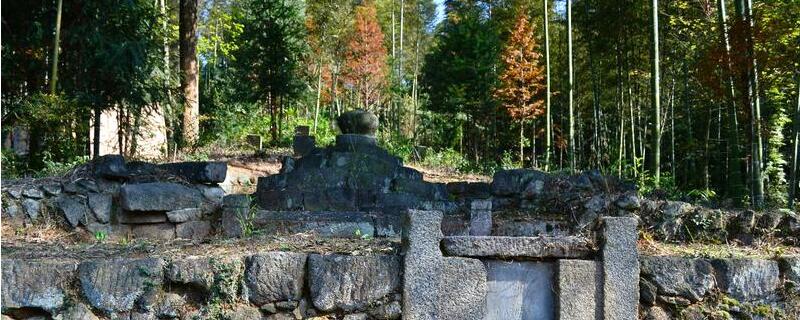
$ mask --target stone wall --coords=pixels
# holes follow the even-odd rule
[[[740,319],[796,319],[800,314],[800,256],[771,259],[738,258],[724,259],[711,259],[662,256],[642,256],[641,261],[641,314],[644,319],[705,319],[713,316]]]
[[[144,162],[127,162],[120,156],[104,156],[83,166],[76,168],[64,177],[2,181],[3,224],[19,226],[45,222],[68,229],[83,228],[99,236],[134,237],[167,240],[178,238],[201,240],[212,233],[214,222],[219,219],[224,192],[217,184],[225,180],[227,166],[223,162],[188,162],[157,165]]]
[[[107,319],[301,319],[325,315],[340,319],[399,319],[401,314],[401,258],[390,255],[360,256],[328,255],[284,252],[263,252],[244,256],[116,258],[90,260],[56,259],[37,260],[6,258],[2,259],[2,310],[4,318],[27,319],[37,316],[66,320]]]

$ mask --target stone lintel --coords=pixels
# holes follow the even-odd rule
[[[481,236],[449,236],[442,239],[442,247],[445,254],[451,256],[456,256],[490,258],[569,258],[574,259],[587,258],[593,256],[595,252],[591,243],[586,238],[574,236],[540,237]]]

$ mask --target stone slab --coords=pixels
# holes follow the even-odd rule
[[[49,312],[54,312],[62,307],[77,267],[77,261],[55,261],[8,259],[2,259],[2,309],[4,313],[10,308],[39,308]]]
[[[596,261],[588,260],[558,260],[556,264],[556,301],[557,309],[556,311],[557,319],[564,320],[582,320],[603,319],[602,300],[599,295],[602,291],[602,280],[601,267]]]
[[[176,237],[178,238],[195,240],[199,241],[207,238],[211,235],[212,229],[211,223],[208,221],[188,221],[176,225],[175,228]]]
[[[592,256],[594,252],[590,243],[586,238],[572,236],[556,237],[518,237],[496,236],[449,236],[442,239],[442,247],[445,254],[451,256],[478,257],[507,258],[584,258]]]
[[[176,230],[175,226],[171,223],[159,223],[155,224],[143,224],[131,225],[131,233],[137,238],[141,238],[153,240],[171,240],[176,238]]]
[[[301,253],[279,252],[269,252],[246,257],[245,262],[245,269],[244,280],[250,302],[259,305],[274,302],[291,300],[296,301],[301,298],[304,290],[307,255]]]
[[[555,296],[552,289],[554,285],[554,268],[553,263],[541,262],[522,262],[495,260],[484,261],[487,270],[486,313],[484,320],[523,320],[527,319],[548,320],[555,319]]]
[[[305,232],[312,232],[323,237],[346,238],[371,237],[375,237],[375,222],[372,214],[360,212],[322,212],[300,211],[271,211],[261,210],[256,213],[253,220],[254,227],[264,230],[268,233],[281,234],[289,234]]]
[[[603,287],[603,315],[605,319],[636,319],[638,314],[639,296],[639,258],[637,246],[638,233],[637,228],[638,224],[636,218],[620,217],[603,217],[601,221],[603,244],[601,250],[601,256],[603,267],[604,282]]]
[[[151,182],[153,183],[128,184],[121,187],[120,192],[120,204],[123,209],[129,211],[169,211],[187,208],[198,208],[202,206],[203,202],[203,197],[200,191],[181,184],[161,182]]]
[[[198,161],[196,162],[183,162],[171,163],[159,165],[159,168],[181,177],[190,182],[197,183],[219,183],[224,182],[227,172],[227,162],[209,161]]]
[[[716,277],[719,286],[722,291],[734,298],[741,301],[754,301],[769,298],[776,293],[781,284],[778,262],[773,260],[753,259],[743,259],[720,259],[712,261],[716,273]]]
[[[82,291],[88,302],[95,308],[107,314],[130,311],[139,298],[160,286],[163,276],[163,260],[150,258],[134,260],[126,259],[115,259],[88,261],[81,263],[78,268],[78,275]]]
[[[642,256],[640,260],[641,277],[648,280],[657,287],[659,295],[678,296],[689,299],[695,302],[699,301],[716,286],[716,282],[712,265],[708,261],[701,259],[693,259],[680,257],[658,256]]]
[[[375,304],[382,298],[399,291],[401,280],[401,269],[399,257],[386,255],[367,256],[325,255],[311,254],[308,259],[308,282],[310,287],[311,299],[314,305],[318,310],[325,311],[341,310],[346,312],[363,311],[369,306]]]

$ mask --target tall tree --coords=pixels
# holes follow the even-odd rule
[[[654,182],[657,188],[660,183],[660,178],[661,130],[660,86],[660,72],[659,41],[658,5],[658,0],[652,0],[652,41],[653,45],[652,50],[653,57],[652,62],[651,84],[652,88],[652,103],[654,110],[654,123],[653,162],[653,168]]]
[[[551,103],[551,95],[550,50],[549,21],[549,13],[548,4],[549,0],[543,0],[543,18],[544,26],[545,48],[546,74],[546,126],[545,165],[545,171],[549,170],[552,144]]]
[[[568,52],[568,85],[567,83],[569,94],[569,142],[570,148],[569,157],[571,170],[577,170],[576,155],[575,123],[574,108],[574,79],[573,70],[573,45],[572,41],[573,37],[572,32],[572,0],[566,0],[567,22],[567,30]]]
[[[199,69],[197,61],[197,24],[198,0],[180,0],[180,14],[179,29],[180,39],[179,44],[180,48],[180,64],[181,76],[180,80],[184,101],[182,131],[183,143],[187,146],[194,146],[198,140],[199,132]]]
[[[56,94],[57,86],[58,72],[59,50],[60,47],[59,44],[61,29],[62,8],[62,4],[63,0],[57,0],[57,11],[55,27],[55,31],[53,48],[52,59],[52,67],[50,77],[50,94]]]
[[[544,79],[542,69],[539,63],[540,55],[537,50],[532,27],[527,18],[525,10],[521,10],[504,51],[501,55],[501,60],[504,65],[504,69],[499,77],[500,83],[494,94],[512,118],[518,121],[520,126],[519,157],[520,164],[524,164],[524,129],[526,121],[534,118],[544,113],[541,94],[544,88],[542,83]]]
[[[354,31],[347,46],[345,69],[343,75],[345,83],[352,87],[357,96],[357,106],[369,110],[374,110],[382,99],[381,91],[385,85],[387,52],[383,44],[383,34],[378,24],[375,7],[371,4],[365,4],[356,8],[355,13]]]

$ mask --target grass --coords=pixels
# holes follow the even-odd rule
[[[777,243],[777,240],[758,242],[750,246],[746,246],[728,243],[719,244],[707,243],[684,243],[680,244],[672,243],[667,243],[654,240],[653,236],[646,232],[640,232],[638,244],[640,254],[656,256],[678,256],[696,258],[707,258],[711,259],[726,258],[751,258],[770,259],[787,255],[800,255],[800,248],[788,246]]]

